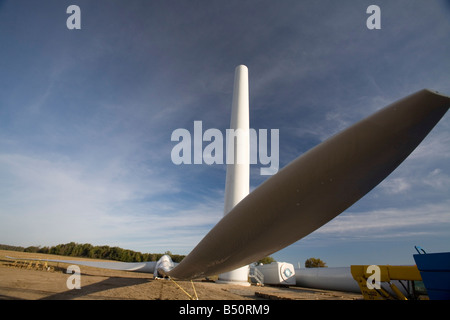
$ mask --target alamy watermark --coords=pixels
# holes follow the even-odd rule
[[[367,267],[366,273],[371,275],[367,278],[366,285],[368,289],[375,289],[379,290],[381,287],[381,281],[380,283],[381,277],[381,270],[379,266],[375,265],[371,265]]]
[[[66,13],[71,15],[67,18],[66,23],[67,29],[72,30],[81,30],[81,8],[77,5],[71,5],[66,8]],[[366,9],[366,13],[371,15],[366,19],[366,25],[369,30],[377,30],[381,29],[381,8],[377,5],[371,5]]]
[[[66,281],[66,285],[69,290],[76,289],[81,289],[81,271],[79,266],[75,265],[71,265],[67,268],[66,273],[68,274],[72,274]]]
[[[67,7],[66,12],[66,13],[71,15],[66,19],[66,25],[69,30],[80,30],[81,28],[81,10],[79,6],[77,5],[71,5]]]
[[[245,163],[245,156],[239,153],[235,154],[236,146],[240,139],[249,139],[249,160],[250,164],[260,164],[267,167],[260,168],[260,175],[273,175],[279,170],[279,129],[270,129],[270,151],[269,153],[268,134],[268,129],[259,129],[258,131],[254,129],[245,130],[237,129],[226,129],[225,140],[223,133],[219,129],[209,128],[203,132],[203,125],[202,121],[194,121],[193,130],[193,136],[189,130],[182,128],[175,129],[172,133],[171,137],[171,141],[178,141],[171,151],[171,159],[173,163],[177,165],[186,164],[240,164]],[[204,142],[207,142],[204,148]]]

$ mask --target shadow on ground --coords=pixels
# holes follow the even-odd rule
[[[109,278],[99,282],[84,286],[79,289],[74,289],[66,291],[61,293],[57,293],[41,299],[39,300],[68,300],[80,298],[86,296],[91,296],[103,291],[125,287],[137,285],[150,282],[149,280],[144,278],[135,278],[113,277]],[[101,298],[103,299],[108,298],[103,296]]]

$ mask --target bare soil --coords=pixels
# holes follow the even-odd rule
[[[7,300],[161,300],[188,300],[196,295],[199,300],[255,300],[264,299],[287,300],[351,300],[362,299],[361,295],[357,294],[295,287],[251,286],[247,287],[196,280],[192,283],[188,281],[154,280],[152,274],[135,272],[119,271],[81,266],[81,289],[68,289],[67,281],[71,274],[67,274],[66,270],[69,265],[62,263],[49,263],[44,267],[42,261],[37,267],[35,262],[32,264],[28,261],[10,259],[5,256],[26,259],[43,259],[84,260],[88,259],[0,250],[0,299]]]

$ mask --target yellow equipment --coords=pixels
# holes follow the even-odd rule
[[[357,265],[351,265],[351,272],[353,277],[357,282],[361,290],[361,292],[365,300],[398,300],[419,299],[424,292],[417,286],[422,280],[420,273],[417,266],[395,266],[385,265],[379,266]],[[396,283],[400,283],[406,293],[406,296],[392,281],[397,279]],[[391,290],[383,288],[384,283],[388,284]],[[373,267],[378,268],[375,272]],[[374,282],[375,279],[377,283]]]

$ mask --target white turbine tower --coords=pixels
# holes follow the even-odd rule
[[[248,68],[242,64],[235,68],[235,74],[232,105],[232,111],[230,125],[227,138],[227,167],[224,208],[224,216],[228,214],[237,204],[249,194],[250,176],[250,149],[249,126],[249,95]],[[248,278],[249,265],[219,275],[218,283],[230,283],[242,285],[250,285]]]

